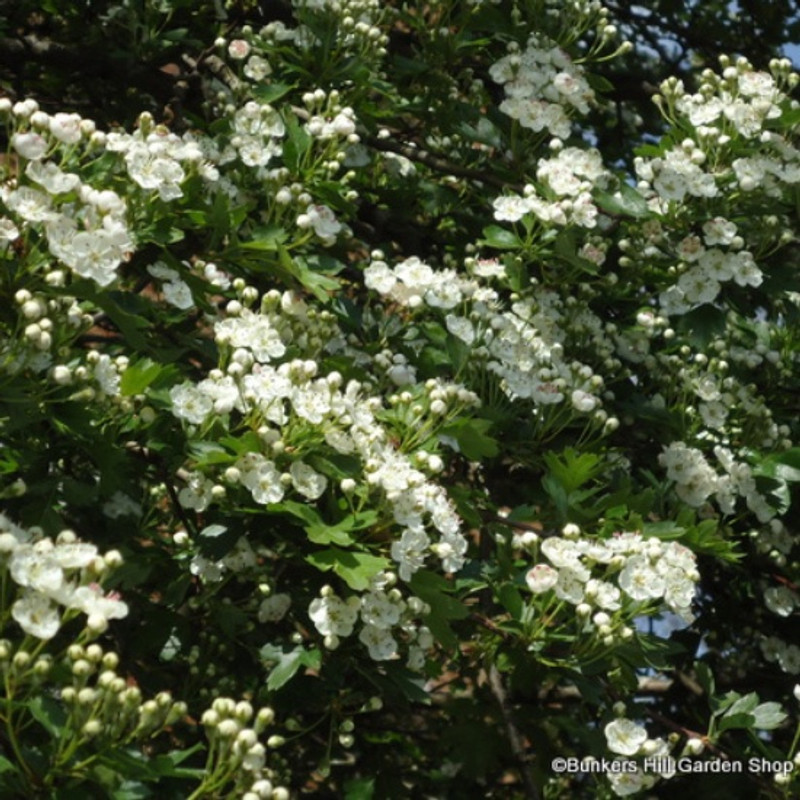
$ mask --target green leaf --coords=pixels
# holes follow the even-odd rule
[[[440,433],[455,439],[464,456],[471,461],[476,461],[497,456],[499,452],[499,445],[495,439],[487,435],[487,431],[492,427],[492,421],[475,417],[474,419],[461,419],[444,427]]]
[[[28,704],[28,708],[31,714],[47,731],[52,736],[56,738],[60,737],[61,731],[66,723],[68,716],[66,711],[62,705],[52,697],[41,695],[32,699]]]
[[[604,468],[600,457],[593,453],[588,452],[580,453],[572,448],[567,448],[560,453],[550,451],[544,455],[544,460],[550,473],[564,488],[567,493],[571,493],[599,475]]]
[[[429,705],[431,701],[430,695],[425,689],[425,681],[416,673],[411,671],[399,664],[389,662],[384,667],[386,676],[394,686],[398,688],[406,699],[411,702]]]
[[[321,662],[321,652],[317,649],[307,650],[300,645],[288,653],[281,651],[269,644],[261,649],[260,654],[265,661],[278,661],[277,665],[271,670],[267,680],[267,687],[271,692],[280,688],[290,681],[301,667],[307,667],[313,669],[319,669]]]
[[[578,235],[576,229],[571,228],[562,232],[557,238],[555,242],[555,252],[568,263],[583,272],[596,276],[599,272],[599,265],[594,262],[579,256],[577,252],[577,241]]]
[[[513,232],[496,225],[492,225],[483,229],[483,233],[484,239],[478,243],[497,249],[518,249],[522,247],[522,242],[517,235]]]
[[[283,149],[283,156],[286,167],[291,171],[295,173],[299,172],[305,155],[311,146],[312,138],[300,124],[293,113],[287,113],[284,118],[287,134]]]
[[[161,365],[147,358],[138,361],[134,364],[130,365],[123,373],[120,380],[120,391],[123,396],[130,396],[140,394],[157,378],[162,369]]]
[[[159,781],[165,778],[182,778],[196,780],[200,779],[204,774],[204,770],[200,768],[181,767],[180,764],[195,753],[202,751],[204,747],[202,743],[198,743],[190,748],[183,750],[178,750],[153,757],[149,757],[135,749],[123,750],[119,748],[107,750],[99,756],[98,761],[111,769],[118,775],[134,775],[137,781]],[[138,797],[147,795],[124,795],[120,797]]]
[[[199,538],[214,539],[224,534],[228,530],[226,526],[214,524],[205,527],[198,535]]]
[[[777,478],[786,482],[800,482],[800,448],[795,447],[780,453],[769,455],[764,459],[755,471],[755,473]]]
[[[604,94],[613,92],[615,88],[613,83],[603,76],[590,72],[586,72],[585,75],[587,82],[594,91],[599,94]]]
[[[223,632],[227,636],[233,639],[247,626],[249,618],[247,614],[240,608],[233,605],[226,604],[222,604],[212,610],[211,615],[215,622]]]
[[[594,198],[599,208],[610,214],[639,219],[647,218],[652,216],[652,212],[649,208],[645,199],[635,188],[624,182],[620,184],[618,192],[614,194],[601,191],[595,192]]]
[[[196,467],[207,465],[228,464],[234,461],[232,454],[215,442],[207,441],[193,441],[188,443],[188,450],[195,462]]]
[[[267,681],[267,690],[274,691],[285,685],[296,673],[302,665],[302,648],[298,648],[288,653],[282,654],[281,658],[277,665],[270,672]]]
[[[681,316],[676,325],[680,332],[687,336],[692,345],[700,349],[705,349],[711,341],[719,336],[727,329],[727,317],[726,312],[709,304],[704,304]]]
[[[506,583],[501,586],[498,591],[498,599],[505,609],[510,613],[512,618],[516,620],[520,620],[524,606],[522,598],[518,589],[511,584]]]
[[[752,710],[752,714],[755,718],[755,727],[764,730],[770,730],[779,726],[788,716],[783,710],[780,704],[776,702],[766,702],[759,705]]]
[[[409,585],[412,591],[430,607],[430,613],[426,618],[426,623],[437,641],[444,646],[454,648],[458,643],[458,638],[449,624],[451,620],[462,619],[468,616],[469,610],[459,601],[445,592],[453,590],[452,584],[443,577],[428,570],[420,570],[413,575]]]
[[[269,104],[279,99],[295,88],[293,84],[287,84],[276,82],[275,83],[263,84],[252,87],[253,94],[263,103]]]
[[[143,317],[126,311],[116,302],[115,297],[124,298],[121,292],[101,291],[96,288],[93,282],[87,279],[82,279],[72,283],[69,291],[77,297],[91,302],[104,311],[121,332],[130,346],[137,349],[146,349],[146,341],[142,331],[150,329],[150,323]]]
[[[728,716],[727,715],[721,719],[718,730],[721,732],[732,729],[747,729],[755,727],[755,719],[754,715],[747,713],[739,713]]]
[[[344,800],[370,800],[373,798],[375,789],[375,778],[358,778],[346,781],[344,785],[344,792],[345,790]]]
[[[336,279],[317,271],[312,270],[308,265],[307,261],[298,257],[294,262],[296,267],[296,273],[301,284],[315,296],[321,302],[326,303],[331,300],[331,293],[338,291],[341,287],[341,283]]]
[[[363,591],[368,588],[372,578],[379,572],[390,567],[391,562],[385,558],[358,551],[344,550],[337,547],[334,547],[311,554],[305,560],[323,572],[332,570],[347,583],[350,588],[356,591]]]
[[[653,537],[666,540],[681,538],[685,533],[685,529],[677,525],[671,521],[666,520],[657,522],[646,522],[642,527],[642,535],[646,538]]]
[[[109,797],[113,800],[144,800],[153,796],[152,791],[145,784],[140,781],[124,781],[117,789],[110,789]]]
[[[759,699],[757,693],[750,693],[735,700],[725,713],[725,716],[733,716],[739,714],[748,714],[754,710],[758,704]]]

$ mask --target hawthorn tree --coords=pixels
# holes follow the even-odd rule
[[[0,786],[8,797],[462,797],[792,797],[798,788],[797,502],[798,182],[796,75],[786,59],[731,55],[690,75],[682,55],[673,65],[684,77],[652,78],[652,104],[660,122],[635,119],[624,75],[639,14],[620,9],[619,25],[597,1],[383,3],[367,0],[251,4],[63,4],[53,0],[39,17],[24,2],[5,21],[9,97],[0,100],[7,150],[0,167],[0,569]],[[85,37],[85,57],[70,62],[87,9],[98,12]],[[131,98],[119,89],[121,64],[136,85]]]

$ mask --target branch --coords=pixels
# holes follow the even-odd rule
[[[540,800],[541,795],[535,783],[528,763],[529,759],[525,751],[525,744],[516,727],[507,701],[507,697],[500,673],[495,664],[492,664],[488,672],[489,685],[501,711],[512,753],[518,762],[521,776],[525,789],[526,797],[530,800]]]
[[[401,155],[413,162],[419,163],[441,173],[466,178],[502,189],[509,188],[519,193],[523,193],[524,185],[502,179],[477,169],[461,166],[429,152],[404,143],[362,134],[359,132],[362,142],[378,151],[389,152]]]

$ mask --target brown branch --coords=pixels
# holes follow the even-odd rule
[[[195,534],[195,527],[190,521],[179,501],[178,495],[172,483],[164,462],[157,453],[135,441],[127,441],[124,446],[128,451],[154,466],[165,486],[174,512],[189,533]],[[188,480],[189,474],[185,469],[178,469],[177,476],[183,480]]]
[[[525,796],[531,800],[540,800],[541,796],[530,769],[528,756],[525,751],[525,743],[516,727],[507,699],[505,688],[503,684],[501,675],[495,664],[491,664],[488,672],[489,686],[499,706],[512,752],[519,765],[520,775],[525,788]]]
[[[494,622],[480,614],[476,613],[470,614],[470,619],[491,632],[496,635],[507,641],[511,638],[509,633],[506,632],[499,628]]]
[[[477,169],[461,166],[442,157],[404,143],[367,135],[359,131],[363,143],[379,151],[390,152],[401,155],[413,162],[421,164],[444,174],[465,178],[502,189],[509,188],[521,194],[524,190],[524,185],[502,179]]]
[[[667,692],[674,685],[674,681],[670,679],[647,677],[642,676],[638,678],[638,682],[636,694],[640,695],[647,694],[659,694]],[[578,687],[570,685],[571,686],[559,686],[549,687],[539,692],[538,699],[545,700],[552,698],[559,700],[583,699],[583,695]]]

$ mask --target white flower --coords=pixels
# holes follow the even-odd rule
[[[324,205],[309,205],[306,211],[307,216],[311,226],[323,242],[327,241],[332,243],[336,236],[342,229],[341,223],[339,223],[331,209]]]
[[[91,584],[87,586],[80,586],[74,591],[69,606],[75,608],[79,608],[88,616],[87,625],[94,630],[105,630],[109,619],[121,619],[128,615],[128,605],[119,599],[119,594],[112,592],[106,595],[98,584]]]
[[[188,480],[188,485],[181,490],[178,495],[178,500],[182,507],[192,509],[198,512],[202,512],[206,509],[213,498],[212,490],[213,483],[198,472],[190,473]]]
[[[381,294],[388,294],[394,287],[397,282],[397,278],[394,273],[384,261],[374,261],[364,271],[364,281],[366,287]]]
[[[193,307],[194,301],[192,293],[188,285],[183,280],[174,280],[163,284],[162,290],[166,301],[171,305],[177,308],[184,310]]]
[[[492,204],[494,209],[494,218],[499,221],[505,221],[514,222],[520,220],[526,214],[530,212],[531,208],[529,201],[525,198],[515,195],[509,196],[502,196],[495,199]]]
[[[777,587],[771,587],[765,590],[764,595],[765,604],[769,610],[777,615],[784,617],[790,616],[796,604],[796,599],[793,592],[787,586],[779,586]]]
[[[222,579],[224,571],[224,565],[221,561],[213,562],[200,555],[196,555],[192,557],[190,564],[190,570],[191,574],[199,577],[203,583],[214,583],[218,582]]]
[[[571,398],[572,406],[578,411],[582,413],[588,413],[594,410],[599,402],[597,398],[591,394],[582,390],[577,389],[572,392]]]
[[[380,629],[389,629],[400,621],[401,615],[407,605],[401,600],[394,600],[383,592],[373,591],[363,595],[361,599],[361,618],[364,623]]]
[[[365,625],[362,629],[359,635],[359,640],[368,647],[370,657],[374,660],[379,661],[388,660],[394,657],[397,652],[397,644],[391,635],[389,631],[372,625]]]
[[[105,516],[111,519],[116,519],[123,516],[132,516],[139,517],[142,513],[141,505],[120,491],[116,491],[102,506],[102,511]]]
[[[280,593],[271,596],[262,601],[258,611],[258,619],[260,623],[271,622],[278,622],[286,615],[291,605],[291,597],[287,594]]]
[[[467,318],[448,314],[445,319],[446,325],[448,331],[466,344],[471,346],[475,339],[475,331],[471,321]]]
[[[319,633],[324,636],[330,636],[345,637],[350,635],[357,619],[360,605],[359,598],[352,596],[345,601],[334,595],[329,595],[324,597],[314,599],[309,606],[309,615]]]
[[[397,563],[399,567],[399,576],[404,581],[409,581],[414,573],[424,565],[426,552],[430,544],[430,540],[425,532],[419,529],[406,529],[399,541],[393,543],[391,547],[391,556]]]
[[[793,644],[784,647],[778,654],[778,662],[781,668],[786,672],[793,675],[800,673],[800,647]]]
[[[543,553],[554,566],[575,568],[580,566],[580,552],[575,542],[573,541],[553,536],[545,539],[541,548]]]
[[[242,466],[242,483],[250,490],[254,500],[259,503],[266,505],[272,503],[278,503],[283,499],[284,489],[280,479],[280,474],[273,462],[261,457],[255,469],[245,472]]]
[[[631,756],[636,755],[648,738],[647,732],[645,728],[626,718],[619,718],[607,724],[604,729],[605,736],[609,750],[620,755]]]
[[[598,607],[611,611],[620,609],[620,601],[621,593],[619,589],[609,582],[596,579],[591,579],[586,586],[586,590],[587,600],[590,596]]]
[[[607,773],[607,777],[615,794],[619,797],[631,796],[639,793],[644,789],[651,787],[655,781],[655,777],[644,772],[638,768],[632,772],[623,771],[615,772],[612,770]]]
[[[244,537],[240,537],[237,541],[233,548],[222,560],[222,564],[233,572],[240,572],[257,565],[257,557],[248,540]]]
[[[412,256],[397,265],[394,271],[397,278],[403,282],[406,286],[419,292],[424,292],[431,286],[434,280],[434,273],[431,267],[427,264],[423,262],[416,256]]]
[[[50,131],[55,138],[64,143],[69,144],[75,144],[80,141],[82,136],[81,125],[82,119],[77,113],[67,113],[59,112],[50,117],[49,124]]]
[[[213,410],[213,403],[210,397],[191,383],[186,382],[170,389],[170,396],[173,414],[177,417],[183,419],[192,424],[201,424]]]
[[[629,558],[618,578],[619,585],[628,596],[635,600],[645,600],[663,596],[666,580],[653,569],[648,558],[642,555],[634,555]]]
[[[236,39],[231,41],[228,47],[228,53],[231,58],[235,60],[242,60],[248,56],[251,49],[249,44],[247,41],[240,39]]]
[[[558,572],[550,566],[546,564],[537,564],[528,571],[526,575],[526,582],[529,588],[533,593],[538,594],[548,591],[554,587],[558,580]]]
[[[11,576],[15,582],[21,586],[32,588],[44,593],[51,594],[58,592],[62,585],[64,578],[62,567],[52,553],[52,541],[44,540],[34,545],[23,545],[17,548],[13,554],[9,565]]]
[[[97,556],[98,552],[97,548],[92,544],[80,542],[58,543],[52,551],[52,556],[63,569],[82,569],[90,565]]]
[[[703,225],[703,229],[705,244],[709,246],[718,244],[729,245],[737,233],[737,228],[736,224],[720,217],[717,217],[710,220]]]
[[[0,243],[9,243],[14,241],[19,238],[20,234],[19,230],[11,220],[6,218],[0,218]]]
[[[57,215],[53,210],[50,198],[47,194],[31,187],[23,186],[9,192],[4,199],[8,208],[15,212],[27,222],[43,222],[54,220]]]
[[[34,591],[27,591],[13,604],[11,613],[13,617],[26,633],[40,639],[45,640],[52,638],[58,632],[60,625],[60,615],[56,606],[44,595]]]
[[[479,277],[490,278],[504,278],[506,274],[505,266],[496,259],[478,259],[472,268],[473,274]]]
[[[438,543],[431,546],[431,550],[440,558],[443,572],[456,572],[461,569],[465,561],[464,556],[468,546],[467,541],[464,536],[459,533],[444,533]]]
[[[582,602],[584,598],[585,590],[584,583],[585,579],[584,574],[577,572],[570,568],[566,567],[559,570],[558,574],[558,578],[554,588],[556,596],[561,599],[576,605]]]
[[[327,479],[312,468],[301,461],[294,461],[290,468],[290,474],[292,479],[292,483],[295,489],[309,500],[316,500],[323,494],[327,486]]]
[[[26,175],[43,187],[52,195],[63,194],[73,191],[79,187],[81,183],[80,179],[77,175],[63,172],[52,162],[31,161],[26,168]]]
[[[244,75],[254,81],[260,81],[270,74],[272,70],[268,62],[263,58],[257,55],[252,55],[248,60],[244,68]]]
[[[33,132],[15,133],[11,139],[11,144],[18,154],[24,158],[32,160],[37,160],[43,157],[47,150],[47,141],[40,134]]]

